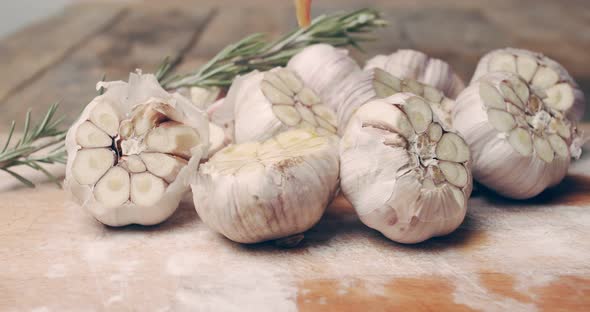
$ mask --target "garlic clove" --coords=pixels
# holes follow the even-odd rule
[[[519,55],[516,57],[517,61],[517,72],[525,81],[530,82],[534,75],[537,70],[538,65],[537,61],[533,58],[529,56],[525,55]]]
[[[504,97],[500,94],[498,90],[488,83],[486,82],[480,82],[479,85],[479,91],[480,95],[484,102],[486,106],[493,108],[500,109],[505,109],[506,105],[505,104]]]
[[[109,169],[115,164],[115,155],[111,150],[104,148],[97,148],[95,149],[85,149],[78,151],[72,165],[72,173],[77,182],[83,185],[88,185],[95,184],[106,172]]]
[[[338,139],[335,135],[321,136],[311,129],[296,129],[283,132],[263,142],[254,142],[232,145],[218,152],[206,163],[201,166],[195,180],[191,183],[195,207],[202,221],[212,229],[234,241],[242,243],[253,243],[284,238],[303,233],[317,223],[335,192],[338,180]]]
[[[503,71],[512,72],[516,72],[516,59],[514,55],[507,53],[499,53],[493,57],[490,61],[488,66],[490,71],[499,72]]]
[[[352,203],[362,222],[368,226],[377,230],[390,239],[402,243],[417,243],[433,237],[448,234],[458,227],[465,217],[467,206],[467,199],[471,193],[472,183],[469,167],[469,152],[466,145],[459,136],[446,130],[433,120],[426,126],[427,132],[419,135],[423,123],[417,123],[418,129],[407,121],[413,135],[404,134],[396,124],[396,120],[404,120],[396,114],[404,115],[409,111],[429,109],[429,105],[423,106],[421,102],[415,100],[416,95],[409,93],[398,93],[388,98],[373,100],[361,106],[354,115],[345,131],[340,147],[341,188],[344,195]],[[438,155],[448,156],[449,160],[442,160]],[[385,106],[391,107],[389,113]],[[408,109],[417,103],[417,107]]]
[[[128,155],[126,156],[122,156],[118,164],[120,167],[131,173],[139,173],[144,172],[147,170],[146,166],[142,160],[138,155]]]
[[[112,138],[99,128],[90,121],[86,121],[80,125],[78,132],[76,134],[76,141],[81,147],[88,148],[104,147],[108,147],[112,145]]]
[[[560,83],[547,88],[546,92],[547,96],[545,103],[554,108],[561,111],[566,111],[573,105],[574,101],[574,92],[572,88],[569,84],[565,83]]]
[[[554,152],[549,143],[545,138],[537,136],[534,136],[533,143],[534,141],[534,147],[536,152],[541,159],[548,163],[552,162],[554,158]]]
[[[112,167],[107,172],[96,184],[93,192],[96,200],[107,208],[115,208],[123,204],[129,200],[130,192],[130,184],[129,173],[121,167]]]
[[[192,172],[196,172],[202,156],[208,151],[208,140],[200,140],[209,137],[206,115],[178,93],[169,93],[161,87],[154,75],[130,74],[129,82],[100,82],[96,85],[107,90],[88,104],[78,119],[69,129],[65,139],[68,158],[64,188],[75,202],[90,212],[99,221],[110,226],[121,226],[134,223],[148,225],[162,222],[172,214],[189,188],[189,178]],[[141,194],[151,180],[153,188],[147,195]],[[169,183],[151,174],[148,170],[165,178]],[[150,154],[150,150],[169,154]]]
[[[131,174],[130,185],[130,194],[132,202],[140,206],[152,206],[159,202],[163,196],[167,186],[164,180],[148,172]]]
[[[101,105],[96,107],[90,112],[89,119],[92,123],[112,137],[116,136],[118,131],[119,119],[118,115],[114,109],[111,103],[106,102]]]
[[[537,70],[533,78],[531,83],[533,87],[539,88],[541,89],[545,89],[556,84],[559,80],[559,74],[549,67],[542,66],[537,69]]]
[[[514,117],[510,114],[506,112],[496,109],[489,109],[487,112],[489,121],[493,127],[502,132],[508,132],[516,127],[516,123]]]

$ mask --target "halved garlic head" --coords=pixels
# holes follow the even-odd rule
[[[263,141],[289,129],[302,128],[311,128],[322,134],[335,134],[338,128],[334,111],[323,104],[317,94],[311,89],[292,71],[288,69],[278,67],[266,72],[255,71],[236,80],[230,89],[224,104],[234,108],[235,116],[235,143],[242,143],[252,141]]]
[[[433,112],[425,99],[410,93],[398,93],[384,99],[373,100],[360,107],[353,117],[347,128],[340,144],[341,180],[340,184],[344,195],[353,205],[363,223],[379,231],[392,240],[402,243],[417,243],[435,236],[445,235],[455,230],[462,222],[466,214],[467,202],[472,190],[472,181],[470,169],[470,152],[464,140],[457,134],[446,130],[433,120]]]
[[[394,94],[402,92],[408,92],[423,97],[431,107],[436,117],[436,121],[440,123],[446,128],[451,129],[451,112],[454,101],[444,96],[442,92],[431,86],[419,82],[413,79],[401,79],[394,76],[379,68],[372,68],[351,75],[336,88],[334,93],[330,96],[330,101],[337,102],[337,119],[340,126],[338,131],[341,136],[344,132],[346,126],[357,109],[370,100],[375,99],[388,97]]]
[[[565,68],[557,62],[550,58],[538,53],[522,49],[506,48],[492,51],[485,55],[479,62],[471,82],[475,82],[487,73],[501,71],[514,73],[519,75],[530,87],[537,96],[542,99],[547,106],[563,113],[571,120],[577,122],[581,120],[584,114],[585,108],[585,99],[582,91]]]
[[[129,83],[121,82],[99,83],[99,87],[104,87],[106,92],[92,100],[83,111],[78,121],[70,128],[66,137],[68,160],[66,171],[66,188],[77,202],[85,208],[100,222],[113,226],[120,226],[134,223],[146,225],[162,222],[175,211],[182,197],[189,190],[189,174],[196,171],[201,157],[207,154],[209,142],[209,129],[206,115],[191,104],[189,100],[177,94],[171,94],[162,89],[153,75],[131,74]]]
[[[231,145],[218,152],[206,163],[200,166],[198,175],[191,185],[196,209],[202,221],[214,230],[234,241],[242,243],[252,243],[282,238],[305,232],[319,220],[332,197],[337,185],[339,171],[338,152],[338,137],[331,135],[320,135],[311,129],[298,129],[281,133],[263,142],[253,142]]]
[[[473,154],[473,175],[477,181],[503,195],[511,198],[522,199],[533,197],[547,188],[560,182],[566,174],[570,161],[570,154],[579,155],[580,151],[577,145],[577,135],[574,123],[568,120],[564,111],[557,109],[545,98],[540,97],[534,88],[516,74],[508,72],[494,72],[485,75],[469,86],[457,99],[453,114],[453,124],[456,130],[463,135]]]
[[[338,103],[328,100],[335,87],[346,78],[350,75],[360,71],[360,68],[356,61],[349,56],[348,50],[334,47],[327,44],[316,44],[307,47],[292,57],[288,63],[287,68],[291,70],[301,78],[303,82],[322,98],[322,99],[332,110],[336,111]]]
[[[465,85],[461,78],[453,71],[449,64],[439,59],[433,58],[419,51],[405,49],[401,49],[389,55],[378,55],[367,61],[364,69],[380,68],[393,75],[402,79],[412,79],[433,87],[442,91],[448,98],[455,99],[458,95],[465,87]]]

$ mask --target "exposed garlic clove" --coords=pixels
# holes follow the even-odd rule
[[[76,135],[76,143],[85,148],[106,147],[111,146],[113,142],[112,138],[99,128],[90,121],[87,121],[81,124]]]
[[[506,48],[492,51],[485,55],[479,62],[471,82],[473,83],[489,72],[506,71],[518,74],[524,81],[530,85],[533,93],[542,98],[545,104],[566,114],[569,119],[576,122],[580,121],[584,115],[585,107],[585,100],[584,95],[578,85],[563,66],[542,54],[522,49]],[[521,99],[529,97],[522,94]],[[515,88],[516,93],[518,94],[518,88]],[[525,90],[523,87],[519,90]]]
[[[358,108],[362,105],[373,99],[384,98],[403,91],[404,90],[414,90],[411,92],[424,98],[436,117],[437,121],[443,124],[445,128],[452,128],[451,123],[451,111],[454,101],[444,97],[441,91],[413,80],[400,79],[378,68],[374,68],[360,72],[350,76],[335,89],[330,100],[339,103],[337,106],[337,119],[339,126],[339,135],[343,134],[349,121]]]
[[[532,89],[534,88],[516,74],[504,71],[486,74],[470,85],[457,99],[453,114],[453,125],[463,136],[473,154],[473,176],[477,181],[504,196],[519,199],[529,198],[535,196],[547,188],[559,183],[565,175],[570,162],[569,146],[575,141],[574,124],[563,114],[559,112],[546,99],[540,99]],[[522,109],[513,104],[520,100]],[[518,68],[518,56],[513,56]],[[508,62],[504,59],[496,62]]]
[[[252,243],[283,238],[302,233],[317,223],[336,189],[339,171],[338,158],[338,139],[335,135],[321,136],[310,129],[298,129],[284,132],[264,142],[253,142],[228,146],[214,155],[208,162],[202,165],[196,178],[191,185],[196,209],[202,221],[214,230],[234,241],[242,243]]]
[[[233,107],[234,106],[226,105],[225,98],[224,98],[217,101],[208,108],[207,112],[210,122],[215,125],[222,129],[224,134],[224,142],[225,146],[234,142],[234,135],[235,121]]]
[[[379,68],[401,79],[413,79],[442,91],[449,98],[454,99],[466,87],[461,79],[451,68],[447,63],[439,59],[432,58],[423,53],[418,51],[404,49],[406,50],[399,50],[387,56],[381,55],[376,56],[368,61],[365,66],[365,70],[375,68]],[[406,91],[418,94],[423,92],[414,92],[410,87]]]
[[[322,104],[317,94],[310,88],[290,69],[278,67],[266,72],[255,71],[236,80],[230,89],[223,104],[234,108],[235,124],[235,143],[241,143],[252,141],[263,141],[279,133],[290,129],[311,127],[320,132],[335,133],[337,129],[336,115],[331,109]]]
[[[379,231],[392,240],[403,243],[417,243],[436,236],[446,235],[456,229],[464,219],[472,186],[469,151],[465,142],[456,134],[445,130],[438,123],[423,117],[424,122],[411,123],[407,112],[419,112],[420,117],[433,114],[423,112],[430,109],[428,105],[423,105],[424,99],[417,101],[416,95],[409,93],[398,93],[384,99],[372,100],[359,108],[347,127],[340,145],[341,175],[341,188],[345,196],[353,205],[363,223]],[[400,126],[400,120],[405,120],[404,126]],[[420,134],[424,128],[428,130]]]
[[[210,122],[209,125],[209,150],[207,156],[208,159],[224,147],[230,144],[231,142],[226,136],[223,129],[215,124]]]
[[[142,160],[138,155],[129,155],[125,156],[122,156],[119,160],[118,166],[119,165],[120,166],[127,171],[131,173],[139,173],[144,172],[147,170],[146,166]]]
[[[191,150],[195,147],[199,147],[201,144],[201,138],[197,130],[191,127],[175,121],[169,121],[160,124],[156,127],[150,130],[145,137],[146,150],[149,151],[172,154],[189,159],[192,154]]]
[[[172,214],[188,190],[191,172],[196,172],[201,158],[208,151],[208,124],[205,113],[199,110],[185,98],[176,93],[171,94],[162,89],[153,75],[131,74],[128,82],[101,82],[96,86],[105,88],[106,92],[92,100],[69,130],[66,137],[67,159],[65,188],[76,202],[86,209],[100,222],[113,226],[120,226],[134,223],[148,225],[162,222]],[[150,154],[150,150],[172,154]],[[189,160],[177,158],[176,154]],[[156,177],[151,172],[162,177]]]
[[[328,106],[335,111],[337,103],[329,100],[334,89],[338,84],[352,74],[360,71],[360,67],[348,54],[347,49],[336,48],[327,44],[315,44],[305,48],[293,56],[288,63],[287,68],[293,71],[301,80],[304,84],[312,89],[322,100]]]

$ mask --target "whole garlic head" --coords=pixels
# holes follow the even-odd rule
[[[446,128],[451,128],[451,112],[454,101],[444,96],[442,92],[429,85],[424,84],[412,79],[400,79],[378,68],[373,68],[352,74],[347,79],[340,83],[331,96],[331,101],[338,103],[337,110],[337,119],[340,126],[337,132],[341,135],[343,134],[349,121],[358,108],[370,100],[375,99],[388,97],[394,94],[402,92],[409,92],[423,97],[430,105],[438,121]]]
[[[264,142],[251,142],[229,146],[217,153],[206,163],[201,166],[197,177],[191,185],[196,209],[202,221],[214,230],[234,241],[242,243],[253,243],[287,237],[304,232],[317,223],[332,197],[337,185],[339,171],[338,152],[338,137],[319,135],[311,129],[298,129],[281,133]]]
[[[288,63],[287,68],[295,72],[303,81],[308,86],[319,95],[326,105],[335,111],[339,103],[330,100],[334,88],[342,81],[350,75],[360,71],[360,68],[356,61],[349,56],[348,50],[334,47],[327,44],[316,44],[307,47],[292,57]]]
[[[387,56],[383,55],[378,55],[367,61],[365,65],[364,69],[380,68],[393,75],[402,79],[410,78],[431,86],[442,91],[448,98],[455,99],[458,95],[465,87],[465,85],[461,78],[453,71],[449,64],[439,59],[433,58],[419,51],[405,49],[401,49]]]
[[[585,107],[585,99],[582,91],[565,68],[557,62],[550,58],[538,53],[522,49],[507,48],[492,51],[487,54],[479,61],[472,80],[473,83],[489,72],[505,71],[517,74],[533,88],[536,94],[542,99],[545,104],[552,108],[565,113],[570,120],[577,122],[581,120],[584,115]]]
[[[444,130],[439,123],[433,121],[433,112],[423,98],[410,93],[398,93],[387,98],[373,100],[360,107],[350,122],[341,141],[340,150],[341,172],[341,188],[343,193],[352,204],[364,224],[379,231],[392,240],[402,243],[417,243],[433,237],[447,234],[453,231],[462,223],[467,211],[467,201],[472,191],[472,181],[470,167],[470,153],[467,145],[461,137],[455,133]]]
[[[311,128],[322,134],[335,134],[338,128],[334,111],[323,104],[315,92],[305,85],[297,75],[289,69],[278,67],[266,72],[254,71],[235,80],[230,89],[223,105],[228,105],[226,109],[234,108],[235,124],[234,138],[236,143],[242,143],[252,141],[263,141],[289,129],[300,128]]]
[[[129,83],[119,81],[98,83],[97,88],[105,88],[106,92],[92,100],[69,130],[66,137],[67,159],[65,188],[75,201],[85,208],[99,221],[110,226],[121,226],[129,224],[151,225],[162,222],[174,212],[184,194],[188,191],[190,173],[197,170],[201,157],[207,154],[209,136],[206,115],[192,105],[190,101],[176,93],[171,94],[162,89],[154,75],[130,74]]]
[[[557,109],[545,99],[538,95],[538,91],[517,75],[509,72],[492,72],[481,77],[461,93],[456,102],[453,113],[453,123],[458,132],[462,134],[471,149],[473,157],[473,175],[477,181],[503,195],[514,199],[525,199],[535,196],[548,187],[555,185],[561,181],[567,172],[571,153],[579,156],[580,150],[577,144],[577,135],[574,123],[567,119],[565,112]]]

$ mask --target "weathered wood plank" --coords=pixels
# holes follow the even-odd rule
[[[41,22],[25,28],[0,41],[0,67],[3,73],[0,77],[0,105],[13,93],[21,89],[48,70],[54,65],[62,60],[98,33],[121,17],[125,7],[121,5],[108,4],[84,3],[67,7],[62,13]]]
[[[165,56],[175,57],[184,52],[193,45],[206,23],[211,12],[211,7],[178,5],[173,5],[165,7],[139,4],[129,8],[129,13],[105,32],[99,34],[82,47],[31,84],[10,97],[5,101],[0,121],[4,127],[10,119],[22,120],[27,107],[32,106],[35,114],[42,117],[42,113],[53,101],[60,100],[61,110],[70,121],[78,115],[81,110],[96,94],[95,85],[102,75],[106,74],[108,80],[126,79],[129,72],[139,68],[145,71],[153,71]]]

